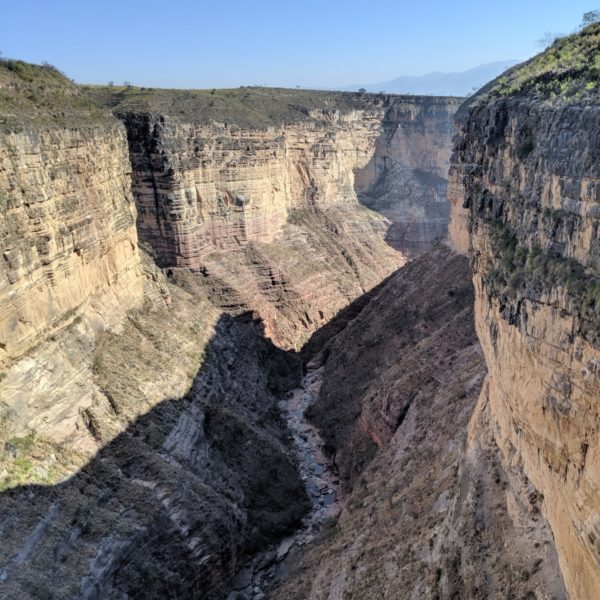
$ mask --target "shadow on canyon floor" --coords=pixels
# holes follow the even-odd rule
[[[308,408],[307,415],[317,426],[335,458],[345,495],[343,512],[338,521],[313,542],[309,550],[290,557],[287,577],[277,583],[270,597],[274,600],[326,600],[333,597],[367,600],[419,598],[425,600],[464,598],[483,600],[490,598],[566,598],[551,532],[541,512],[541,499],[517,465],[505,460],[494,439],[485,392],[480,394],[487,369],[474,327],[473,294],[468,257],[456,255],[442,243],[396,272],[367,299],[363,298],[339,314],[329,325],[316,333],[303,351],[303,358],[322,365],[322,384],[317,401]]]
[[[473,319],[473,291],[466,257],[456,255],[443,244],[438,244],[430,251],[399,269],[373,290],[350,305],[310,338],[301,353],[305,363],[317,354],[324,365],[323,380],[319,400],[308,409],[308,417],[318,424],[330,452],[341,454],[336,458],[344,488],[348,491],[356,477],[375,455],[377,448],[386,446],[416,398],[435,395],[441,386],[440,371],[447,371],[449,378],[461,352],[477,345]]]
[[[301,374],[300,358],[295,353],[282,351],[264,338],[261,325],[248,313],[235,317],[222,314],[190,391],[183,398],[167,399],[129,425],[127,429],[99,451],[87,465],[65,482],[54,486],[27,485],[1,493],[0,595],[4,598],[121,598],[222,597],[226,582],[246,556],[295,529],[307,508],[307,498],[289,451],[289,432],[277,406],[278,395],[298,384]]]

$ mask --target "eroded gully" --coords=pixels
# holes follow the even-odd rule
[[[324,452],[324,442],[316,429],[304,416],[305,409],[317,399],[322,380],[323,368],[310,362],[299,387],[290,392],[279,403],[282,412],[285,416],[292,434],[301,477],[305,484],[312,508],[303,519],[301,527],[292,535],[253,559],[240,570],[233,581],[232,590],[227,600],[263,600],[268,597],[266,589],[279,577],[286,573],[289,559],[303,546],[311,542],[326,522],[337,516],[341,510],[339,480],[335,466]]]

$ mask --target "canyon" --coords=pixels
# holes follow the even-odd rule
[[[599,320],[598,166],[596,128],[598,109],[590,65],[599,48],[600,26],[591,26],[580,34],[563,39],[521,69],[506,75],[474,100],[465,119],[459,118],[459,140],[454,149],[450,198],[462,215],[463,223],[453,235],[457,247],[464,248],[468,222],[469,251],[473,257],[477,333],[490,371],[480,402],[488,407],[492,431],[506,462],[529,478],[542,500],[542,510],[552,530],[566,586],[573,598],[596,598],[600,589],[598,538],[598,400],[600,393],[597,369]],[[561,72],[571,53],[578,58],[567,75]],[[557,85],[569,90],[566,96],[552,90]],[[548,74],[557,73],[555,83],[548,79]]]
[[[443,260],[438,251],[423,255],[393,275],[396,290],[379,289],[329,340],[325,334],[313,348],[324,353],[336,373],[310,413],[329,441],[349,493],[337,525],[307,552],[298,555],[290,576],[276,586],[274,598],[596,598],[600,592],[597,522],[598,514],[598,314],[597,75],[593,66],[600,52],[600,26],[596,24],[554,43],[550,49],[504,74],[465,102],[458,111],[448,187],[452,209],[448,242],[455,256],[470,255],[474,292],[474,332],[466,323],[450,334],[461,307],[451,310],[444,292],[457,298],[456,276],[446,264],[442,274],[434,270]],[[355,347],[356,340],[384,347],[371,356]],[[415,297],[406,300],[406,283],[413,284]],[[435,319],[445,302],[447,311],[441,323]],[[410,271],[422,269],[419,277],[410,277]],[[428,336],[441,336],[434,346]],[[484,364],[475,358],[483,351]],[[450,335],[451,348],[443,347]]]
[[[2,543],[0,583],[4,597],[162,597],[166,595],[222,597],[236,572],[250,556],[297,528],[310,503],[297,470],[294,448],[277,402],[300,382],[302,360],[295,350],[346,305],[380,283],[413,254],[414,238],[394,249],[384,239],[393,222],[357,201],[384,179],[388,195],[406,184],[422,191],[409,219],[428,221],[431,202],[447,206],[438,181],[421,176],[428,169],[443,173],[450,154],[451,117],[461,100],[254,89],[206,92],[80,88],[52,68],[5,60],[1,78],[2,318],[0,397],[2,401]],[[438,222],[420,227],[417,249],[434,244],[441,230]],[[416,143],[397,152],[404,127]]]
[[[209,599],[478,598],[591,599],[600,593],[598,433],[600,269],[596,57],[600,55],[600,26],[592,25],[501,76],[468,99],[255,88],[228,90],[173,90],[75,85],[52,67],[7,60],[0,62],[0,589],[3,598],[205,598]]]

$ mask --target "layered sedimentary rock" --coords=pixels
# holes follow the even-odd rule
[[[111,104],[122,120],[121,124],[94,94],[83,92],[50,67],[39,68],[14,60],[0,64],[1,188],[0,349],[3,369],[0,384],[0,471],[1,491],[0,594],[7,597],[222,597],[230,579],[247,556],[291,531],[306,508],[304,491],[289,449],[288,433],[277,407],[279,396],[298,381],[299,363],[296,353],[279,351],[265,336],[295,347],[355,298],[376,285],[406,259],[384,240],[389,221],[357,203],[354,173],[372,158],[390,99],[316,93],[307,106],[291,98],[262,110],[258,124],[232,113],[236,125],[183,109],[166,94],[170,109],[154,112]],[[139,207],[139,233],[164,273],[137,246],[135,197]]]
[[[242,556],[287,532],[303,512],[304,492],[287,449],[287,432],[276,407],[276,394],[298,376],[297,362],[263,339],[261,325],[249,316],[225,317],[186,273],[171,274],[170,282],[138,248],[126,128],[107,111],[82,96],[80,90],[54,69],[6,60],[0,64],[0,250],[0,500],[2,507],[0,558],[0,594],[3,598],[164,596],[173,593],[219,597]]]
[[[357,296],[371,288],[403,262],[405,257],[394,252],[383,240],[388,224],[382,217],[358,205],[354,188],[354,169],[370,160],[385,109],[381,101],[360,110],[314,109],[297,122],[262,128],[242,128],[234,124],[196,123],[186,114],[186,121],[169,116],[152,117],[135,112],[123,115],[128,132],[133,173],[133,188],[138,207],[138,228],[141,239],[148,243],[162,266],[183,266],[194,269],[205,282],[208,294],[223,308],[243,307],[255,311],[265,323],[266,334],[286,346],[299,346],[316,329]]]
[[[523,472],[531,482],[552,530],[565,583],[571,598],[590,599],[600,595],[600,471],[598,424],[600,389],[600,317],[600,241],[598,235],[600,220],[600,163],[598,152],[600,110],[595,66],[600,48],[600,28],[596,25],[577,35],[557,41],[548,51],[496,81],[463,108],[450,174],[454,215],[451,230],[455,246],[472,253],[476,296],[475,310],[477,330],[490,372],[479,403],[490,415],[490,431],[502,451],[504,466]]]
[[[136,212],[131,189],[126,131],[116,118],[83,99],[77,87],[52,68],[10,61],[0,64],[0,266],[0,419],[7,432],[21,437],[33,429],[59,443],[69,439],[88,449],[97,447],[87,434],[82,413],[95,401],[89,366],[96,334],[105,329],[118,329],[128,310],[142,306],[145,277],[137,245]]]
[[[387,217],[392,222],[385,238],[392,246],[408,256],[413,257],[425,251],[446,235],[450,211],[447,199],[447,178],[453,130],[453,116],[461,102],[460,98],[432,98],[406,99],[397,99],[386,113],[383,123],[382,135],[378,138],[374,155],[366,166],[356,172],[356,186],[360,201],[367,206]]]
[[[135,218],[136,214],[130,187],[127,143],[123,127],[117,121],[111,125],[84,129],[59,128],[0,133],[0,197],[2,202],[0,284],[0,358],[4,362],[21,355],[29,348],[86,311],[95,313],[95,318],[105,326],[119,319],[116,314],[139,303],[142,290]]]
[[[141,239],[150,243],[155,250],[160,263],[167,266],[201,267],[205,256],[215,250],[234,250],[253,242],[271,242],[277,239],[291,209],[315,206],[322,209],[356,203],[353,170],[369,161],[378,133],[383,108],[374,107],[370,110],[345,113],[335,110],[308,115],[306,121],[264,129],[243,129],[234,124],[197,125],[179,122],[166,116],[153,119],[143,115],[126,115],[125,122],[128,129],[133,169],[133,188],[139,212],[138,225]]]
[[[392,220],[388,241],[406,255],[414,256],[444,234],[449,212],[445,194],[445,181],[451,144],[452,116],[459,104],[459,99],[400,97],[243,88],[219,93],[165,92],[161,95],[148,91],[130,96],[91,90],[93,97],[114,108],[128,126],[133,172],[133,188],[139,210],[138,224],[141,238],[153,246],[162,265],[202,267],[205,256],[215,249],[237,249],[253,241],[270,242],[277,238],[290,210],[311,207],[323,209],[356,205],[356,190],[363,201]]]
[[[2,465],[12,471],[29,469],[28,479],[51,482],[60,474],[70,475],[63,483],[52,485],[23,485],[1,493],[3,535],[0,547],[0,589],[3,598],[44,597],[103,598],[225,597],[228,582],[244,557],[292,529],[304,511],[304,491],[288,449],[287,431],[277,408],[275,394],[297,378],[297,365],[262,337],[260,325],[248,315],[237,318],[219,317],[212,306],[194,294],[192,281],[187,292],[171,284],[171,307],[131,314],[121,333],[105,332],[95,345],[94,380],[102,395],[86,413],[87,425],[101,449],[75,473],[68,471],[80,459],[69,445],[56,445],[38,434],[6,438]],[[183,382],[184,394],[176,395]]]
[[[450,152],[450,121],[457,104],[456,99],[373,96],[257,89],[206,95],[170,92],[158,97],[147,91],[132,99],[100,96],[103,103],[112,105],[127,127],[133,173],[133,188],[138,208],[138,235],[152,248],[160,265],[189,267],[204,275],[209,293],[224,309],[236,305],[254,310],[265,323],[266,334],[285,346],[299,347],[309,335],[351,301],[431,243],[447,225],[448,209],[442,177]],[[357,200],[357,188],[361,198],[375,189],[396,207],[391,219],[405,219],[406,243],[393,244],[389,235],[397,225],[362,207]],[[248,103],[241,112],[236,102]]]
[[[440,248],[366,295],[386,277],[440,236],[448,216],[444,196],[450,122],[457,100],[256,89],[203,92],[147,90],[81,90],[52,70],[11,61],[2,64],[0,178],[2,269],[0,273],[0,350],[5,367],[0,385],[1,492],[0,594],[8,598],[37,597],[224,597],[232,577],[252,554],[288,534],[298,523],[307,503],[277,402],[299,380],[299,357],[272,344],[297,349],[317,330],[303,356],[325,362],[322,393],[313,415],[335,456],[349,500],[337,532],[324,550],[306,555],[310,569],[288,583],[299,598],[312,584],[315,595],[395,596],[398,586],[422,597],[543,590],[560,597],[561,581],[551,581],[554,554],[528,482],[510,487],[493,438],[466,452],[467,426],[483,373],[481,355],[473,337],[466,260]],[[491,542],[499,536],[514,555],[496,565]],[[392,524],[401,523],[406,536],[401,545]],[[137,235],[150,254],[137,250]],[[528,553],[532,563],[518,570]]]

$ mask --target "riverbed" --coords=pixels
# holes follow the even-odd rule
[[[278,403],[291,431],[301,477],[304,482],[311,505],[311,510],[303,518],[301,527],[293,534],[257,557],[237,574],[233,583],[233,591],[228,595],[228,600],[263,600],[267,598],[266,590],[275,580],[286,572],[288,560],[303,546],[310,543],[326,523],[337,516],[341,509],[341,495],[339,478],[334,464],[324,452],[324,442],[315,427],[305,419],[304,413],[308,406],[316,401],[322,381],[323,368],[310,364],[299,386],[291,391]]]

